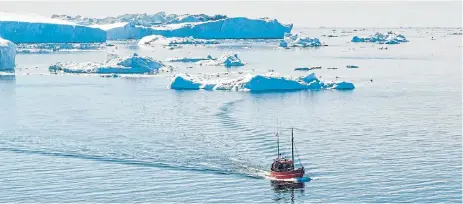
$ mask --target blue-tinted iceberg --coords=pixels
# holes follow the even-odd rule
[[[101,62],[75,63],[64,63],[60,62],[50,66],[49,69],[50,71],[55,72],[61,71],[67,73],[109,74],[150,74],[157,73],[161,68],[166,67],[162,62],[151,59],[153,58],[138,56],[137,54],[133,54],[133,55],[129,57],[123,58],[116,57],[105,62]]]
[[[106,32],[100,29],[87,27],[64,21],[35,15],[22,15],[7,13],[0,13],[0,37],[11,41],[15,43],[81,43],[102,42],[106,42]]]
[[[215,44],[219,44],[219,42],[214,40],[210,40],[196,39],[192,37],[184,37],[186,38],[180,37],[172,37],[168,38],[160,35],[149,35],[151,36],[146,36],[139,40],[138,44],[141,45],[162,45],[166,46],[179,45],[189,45],[187,44],[196,45]]]
[[[251,75],[239,76],[235,78],[221,78],[195,77],[185,74],[181,74],[174,77],[170,85],[170,89],[183,90],[197,90],[201,89],[208,90],[220,90],[243,91],[259,92],[272,91],[310,90],[334,89],[343,90],[351,90],[356,88],[351,82],[324,82],[318,79],[313,73],[306,76],[297,78],[280,76],[274,73],[269,73],[262,75]]]
[[[221,66],[230,67],[243,66],[245,65],[238,56],[238,54],[226,54],[217,59],[212,59],[204,60],[197,62],[197,63],[201,65],[214,66]]]
[[[143,25],[139,25],[133,22],[120,22],[105,24],[92,25],[91,27],[100,28],[107,31],[108,39],[112,40],[123,39],[140,39],[143,37],[150,35],[161,35],[167,37],[190,37],[198,39],[280,39],[284,37],[284,33],[289,33],[292,28],[292,24],[285,25],[280,23],[275,19],[269,19],[265,18],[261,19],[251,19],[243,17],[236,17],[232,18],[219,18],[215,20],[192,22],[178,22],[172,21],[167,24],[155,25],[149,26]]]
[[[306,37],[302,37],[296,34],[295,35],[288,33],[286,33],[283,40],[280,40],[279,45],[281,47],[318,47],[322,45],[318,38],[312,38],[305,36]]]
[[[404,42],[408,42],[404,35],[391,32],[385,33],[380,33],[378,32],[373,35],[368,37],[364,37],[354,36],[351,41],[352,42],[368,42],[380,44],[399,44]]]
[[[10,41],[0,38],[0,71],[11,70],[13,70],[15,66],[15,65],[16,45]]]

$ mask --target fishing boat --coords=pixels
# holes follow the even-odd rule
[[[279,136],[277,132],[276,136],[277,134],[277,157],[272,163],[269,176],[273,179],[278,180],[290,181],[294,181],[299,182],[304,180],[305,169],[304,168],[301,163],[301,168],[299,168],[295,169],[294,160],[294,132],[292,127],[291,132],[291,159],[283,158],[280,157],[279,140]]]

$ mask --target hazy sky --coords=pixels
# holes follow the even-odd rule
[[[0,0],[0,12],[34,13],[47,16],[54,14],[78,15],[96,17],[103,17],[129,13],[155,13],[161,11],[180,14],[186,13],[225,14],[229,16],[266,17],[278,18],[282,23],[293,23],[300,26],[317,27],[322,26],[333,27],[392,27],[407,26],[424,27],[429,26],[452,27],[462,27],[462,1],[439,1],[435,2],[427,1],[339,1],[296,1],[292,2],[282,1],[255,1],[251,2],[241,1],[157,1],[153,2],[141,1],[136,2],[124,1],[115,2],[101,1],[96,2],[63,0],[56,2],[32,1],[24,2]]]

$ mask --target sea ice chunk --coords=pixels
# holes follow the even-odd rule
[[[52,65],[49,68],[50,71],[62,71],[66,73],[85,73],[108,74],[149,74],[156,73],[165,66],[162,62],[151,59],[153,58],[138,56],[136,53],[129,57],[123,58],[116,57],[111,59],[106,62],[102,62],[74,63],[64,63],[60,62]]]
[[[195,58],[187,57],[179,57],[169,58],[165,60],[168,62],[197,62],[205,60],[216,60],[216,58],[211,57],[213,56],[208,55],[208,56],[204,58],[205,57],[200,58],[202,57]]]
[[[15,66],[15,65],[16,45],[10,41],[0,38],[0,71],[9,70],[13,70]]]
[[[321,46],[321,43],[318,38],[302,37],[296,34],[294,35],[290,33],[286,33],[283,40],[280,41],[279,46],[282,47],[317,47]]]
[[[383,33],[376,32],[375,34],[368,37],[364,37],[354,36],[351,41],[352,42],[370,42],[380,44],[399,44],[403,42],[408,42],[404,35],[391,32]]]
[[[234,67],[235,66],[243,66],[245,65],[238,56],[238,54],[234,53],[236,54],[226,54],[217,59],[213,59],[205,60],[197,62],[198,63],[201,65],[216,66]]]
[[[318,79],[313,73],[306,76],[297,78],[280,76],[274,73],[269,73],[262,75],[250,75],[240,76],[233,78],[219,78],[213,79],[203,76],[197,77],[181,74],[174,77],[170,86],[171,89],[194,89],[217,90],[246,91],[262,92],[267,91],[277,91],[300,90],[314,90],[329,89],[350,90],[355,88],[353,84],[349,82],[330,82],[326,83]]]
[[[214,40],[210,40],[196,39],[192,37],[184,37],[186,38],[179,37],[175,37],[167,38],[163,36],[159,35],[149,35],[151,36],[146,36],[139,40],[138,44],[141,45],[164,45],[168,46],[175,45],[194,44],[194,45],[203,44],[219,44],[219,42]]]

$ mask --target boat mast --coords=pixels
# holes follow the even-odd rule
[[[278,132],[276,133],[277,139],[277,157],[278,159],[280,155],[279,150],[279,136]]]
[[[293,128],[291,128],[291,142],[292,148],[291,146],[292,155],[291,153],[292,157],[292,161],[293,168],[294,170],[294,139],[293,132]]]

